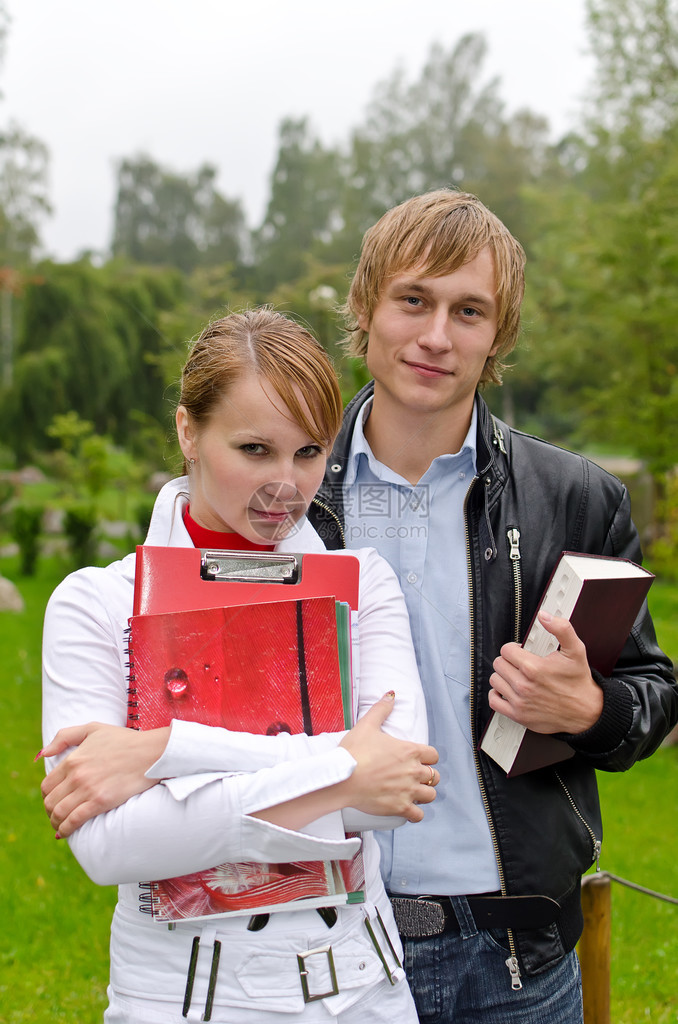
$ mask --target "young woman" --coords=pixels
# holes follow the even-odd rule
[[[422,820],[422,805],[435,798],[437,752],[428,745],[424,707],[404,602],[395,576],[373,549],[359,550],[360,594],[356,648],[359,723],[345,734],[255,736],[176,720],[169,728],[138,732],[124,728],[127,712],[125,632],[133,606],[134,555],[106,567],[81,569],[62,582],[48,603],[44,636],[44,729],[48,774],[43,784],[46,807],[58,836],[68,836],[74,854],[94,882],[120,885],[112,929],[108,1024],[167,1024],[206,1019],[225,1024],[289,1022],[417,1022],[400,963],[401,947],[379,873],[377,845],[369,830],[362,835],[367,900],[321,917],[314,909],[273,913],[257,931],[247,916],[216,916],[167,927],[139,912],[139,882],[196,872],[224,862],[347,859],[358,845],[343,833]],[[209,325],[194,345],[184,368],[176,424],[187,476],[169,482],[158,495],[146,542],[153,545],[322,551],[325,547],[304,516],[323,477],[326,458],[341,421],[341,400],[334,372],[324,351],[303,328],[267,308],[230,315]]]

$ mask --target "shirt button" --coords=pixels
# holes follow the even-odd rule
[[[410,572],[407,576],[407,581],[411,584],[412,584],[416,583],[418,578],[416,573],[412,572]]]
[[[403,887],[407,885],[407,880],[406,878],[402,878],[400,881],[401,886],[403,886]]]
[[[466,474],[464,471],[460,471],[459,474],[459,479],[461,480],[465,479],[466,475]]]

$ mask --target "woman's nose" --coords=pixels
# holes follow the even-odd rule
[[[295,497],[297,493],[297,488],[291,479],[272,481],[263,487],[264,493],[274,500],[282,502],[288,501]]]

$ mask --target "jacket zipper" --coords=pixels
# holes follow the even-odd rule
[[[486,815],[498,870],[501,892],[503,896],[507,895],[506,886],[495,827],[480,766],[474,722],[475,718],[474,655],[475,627],[474,614],[470,543],[467,514],[467,507],[470,494],[478,478],[474,477],[469,487],[464,503],[464,523],[467,558],[467,570],[469,594],[470,642],[470,710],[472,746],[477,777],[482,800]],[[517,991],[523,988],[514,937],[512,930],[508,929],[507,933],[510,955],[505,962],[510,974],[512,989]]]
[[[323,509],[326,512],[334,519],[338,528],[343,548],[346,548],[345,534],[340,519],[331,507],[316,497],[314,497],[312,503]]]
[[[568,800],[576,815],[584,826],[590,836],[592,844],[593,854],[591,863],[596,865],[596,872],[600,872],[600,858],[602,846],[602,841],[598,839],[593,829],[586,820],[580,811],[558,771],[554,769],[554,773]]]
[[[512,563],[514,587],[514,599],[515,616],[514,625],[514,642],[521,643],[522,595],[522,585],[520,539],[520,531],[516,528],[510,528],[507,532],[507,536],[510,546],[509,557]]]

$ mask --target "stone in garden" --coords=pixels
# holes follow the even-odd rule
[[[0,576],[0,611],[9,611],[22,612],[24,609],[24,601],[14,584],[9,580]]]

